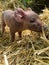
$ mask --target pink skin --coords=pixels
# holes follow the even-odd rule
[[[20,23],[24,20],[22,18],[24,14],[20,12],[24,10],[20,8],[19,8],[15,11],[15,19]]]
[[[18,8],[15,12],[15,20],[18,20],[16,21],[20,23],[24,21],[29,21],[29,17],[27,16],[29,16],[29,12],[28,10],[26,14],[26,11],[22,10],[24,9]]]
[[[29,22],[31,22],[29,21],[34,19],[36,20],[32,23],[35,24],[37,27],[37,25],[42,27],[43,25],[43,24],[40,19],[38,15],[38,14],[31,10],[33,9],[29,8],[26,10],[21,9],[23,8],[17,8],[17,11],[16,12],[20,15],[22,16],[20,18],[16,13],[17,17],[17,20],[19,17],[19,21],[20,19],[22,23],[22,21]]]
[[[24,30],[28,29],[32,31],[39,32],[43,31],[42,30],[43,23],[41,21],[37,13],[36,13],[29,8],[30,9],[24,10],[21,8],[16,8],[18,9],[14,11],[10,10],[3,11],[2,16],[2,36],[5,30],[5,26],[7,25],[10,29],[11,41],[13,42],[15,39],[15,33],[18,32],[19,33],[19,37],[21,37],[21,32]]]
[[[20,24],[22,22],[22,18],[21,20],[22,16],[20,14],[16,14],[16,16],[15,20],[17,20]]]

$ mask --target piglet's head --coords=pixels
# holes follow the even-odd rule
[[[44,26],[39,17],[38,14],[31,10],[33,9],[29,8],[26,10],[21,9],[23,8],[18,8],[16,11],[16,16],[20,19],[19,22],[21,19],[21,23],[23,21],[25,21],[26,24],[27,22],[28,28],[29,29],[36,32],[41,32],[42,30],[43,25]]]

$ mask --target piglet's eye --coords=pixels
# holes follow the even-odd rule
[[[35,22],[35,19],[31,19],[33,20],[30,20],[30,24],[31,23]]]
[[[31,20],[30,23],[33,23],[34,21],[35,20]]]

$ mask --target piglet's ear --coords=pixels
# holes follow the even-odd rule
[[[28,10],[33,10],[30,8],[30,7],[26,9]]]
[[[25,11],[21,8],[17,8],[17,12],[22,16],[25,16]]]

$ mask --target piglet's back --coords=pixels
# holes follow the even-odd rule
[[[2,14],[2,18],[3,18],[5,23],[9,26],[10,22],[12,23],[11,20],[14,14],[14,11],[10,10],[5,10],[7,11],[3,11]]]

